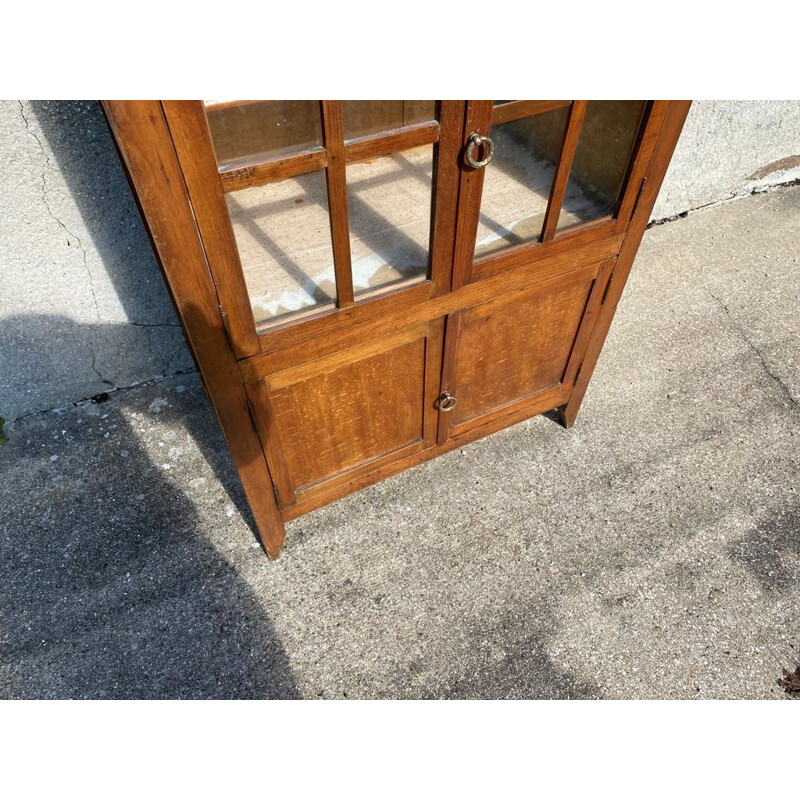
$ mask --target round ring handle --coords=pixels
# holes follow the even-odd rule
[[[470,135],[465,154],[465,159],[467,163],[471,168],[476,169],[484,167],[490,163],[494,155],[495,149],[494,142],[487,136],[481,136],[478,132],[474,132]],[[487,147],[487,152],[486,157],[482,160],[476,160],[474,156],[475,149],[484,143]]]
[[[447,392],[443,392],[437,400],[437,404],[439,411],[446,412],[451,411],[457,404],[457,398]]]

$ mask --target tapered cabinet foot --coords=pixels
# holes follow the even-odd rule
[[[273,522],[268,525],[259,525],[258,530],[261,542],[265,549],[270,560],[274,562],[280,555],[285,537],[285,528],[282,521],[278,523]]]
[[[571,405],[569,402],[557,408],[559,420],[563,426],[568,429],[574,425],[579,409],[579,404]]]

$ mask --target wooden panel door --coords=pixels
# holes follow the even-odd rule
[[[583,248],[609,244],[616,253],[631,219],[667,104],[641,101],[574,101],[469,101],[465,119],[453,280],[456,289],[482,281],[526,273],[542,280],[524,290],[504,294],[449,316],[447,322],[439,443],[464,436],[507,416],[510,422],[566,404],[614,265],[614,259],[595,263],[582,257]]]
[[[280,508],[316,504],[315,499],[359,477],[435,444],[437,421],[436,399],[439,393],[443,322],[439,320],[415,326],[404,334],[366,343],[319,359],[293,366],[248,384],[248,393],[276,489]]]
[[[577,372],[613,261],[607,261],[491,300],[452,315],[447,319],[447,340],[438,439],[440,443],[469,433],[502,417],[522,418],[554,408],[566,402]]]

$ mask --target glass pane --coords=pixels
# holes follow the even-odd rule
[[[356,295],[377,287],[416,277],[423,279],[427,276],[431,219],[432,169],[433,145],[425,145],[363,163],[347,165],[348,200],[354,291]]]
[[[345,138],[351,139],[435,119],[435,100],[353,100],[343,102]]]
[[[206,114],[219,166],[223,167],[271,158],[282,157],[316,147],[322,146],[322,138],[319,101],[301,100],[274,101],[205,101]]]
[[[490,135],[496,146],[494,158],[485,169],[481,206],[474,257],[479,258],[517,244],[537,240],[541,233],[551,187],[566,127],[567,108],[516,120],[491,127]]]
[[[627,170],[645,108],[645,101],[589,101],[584,120],[557,226],[561,229],[609,215],[613,213],[616,200]]]
[[[336,296],[325,173],[318,171],[287,180],[228,193],[226,197],[256,323],[264,323],[311,306],[331,306]]]

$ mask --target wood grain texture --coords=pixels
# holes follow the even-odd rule
[[[448,383],[449,391],[457,398],[458,404],[447,416],[452,433],[462,431],[465,425],[531,395],[559,386],[562,381],[593,282],[593,275],[585,272],[578,276],[569,276],[547,284],[497,298],[459,313],[458,336],[453,355],[453,372]]]
[[[327,166],[327,152],[323,149],[318,149],[283,158],[274,158],[241,166],[227,167],[219,170],[219,175],[224,192],[228,192],[260,186],[311,172]]]
[[[462,432],[447,439],[443,443],[369,466],[374,467],[352,476],[345,482],[322,487],[320,491],[298,500],[294,506],[284,509],[283,514],[284,520],[289,521],[356,491],[496,432],[507,427],[557,407],[564,403],[569,394],[569,387],[558,387],[524,399],[480,420],[480,424],[469,426]],[[509,457],[514,457],[512,452]]]
[[[450,291],[451,287],[454,243],[458,206],[458,197],[460,173],[459,161],[465,118],[465,103],[457,101],[440,101],[439,106],[440,136],[434,155],[433,210],[430,272],[431,286],[430,297],[437,297]]]
[[[440,131],[438,122],[433,120],[397,130],[380,133],[355,139],[345,144],[345,159],[347,163],[355,163],[360,161],[369,160],[407,149],[428,144],[433,144],[439,140]]]
[[[282,337],[265,337],[264,347],[274,347],[240,363],[244,381],[255,380],[279,369],[287,363],[296,363],[358,344],[362,340],[393,335],[421,322],[436,319],[513,291],[548,281],[563,275],[589,270],[596,275],[598,263],[615,255],[621,239],[595,243],[584,248],[560,253],[557,257],[526,265],[516,270],[472,283],[459,290],[434,297],[428,297],[429,287],[424,285],[387,297],[372,301],[372,305],[357,305],[344,314],[332,314],[309,321],[302,326],[284,328]]]
[[[467,108],[465,125],[463,130],[459,160],[461,171],[459,190],[459,210],[454,249],[452,286],[454,290],[464,286],[472,280],[472,269],[485,169],[471,169],[464,161],[464,153],[472,132],[484,136],[489,135],[492,115],[492,101],[469,101]]]
[[[377,340],[287,369],[250,384],[248,388],[283,509],[307,497],[347,483],[354,477],[435,443],[436,405],[441,357],[442,321],[436,321],[383,340]]]
[[[224,331],[214,285],[201,242],[187,191],[160,103],[156,101],[105,101],[104,108],[110,127],[136,194],[168,287],[184,331],[223,430],[257,524],[262,541],[270,558],[278,557],[284,538],[284,526],[272,490],[271,478],[260,442],[251,424],[244,387]]]

